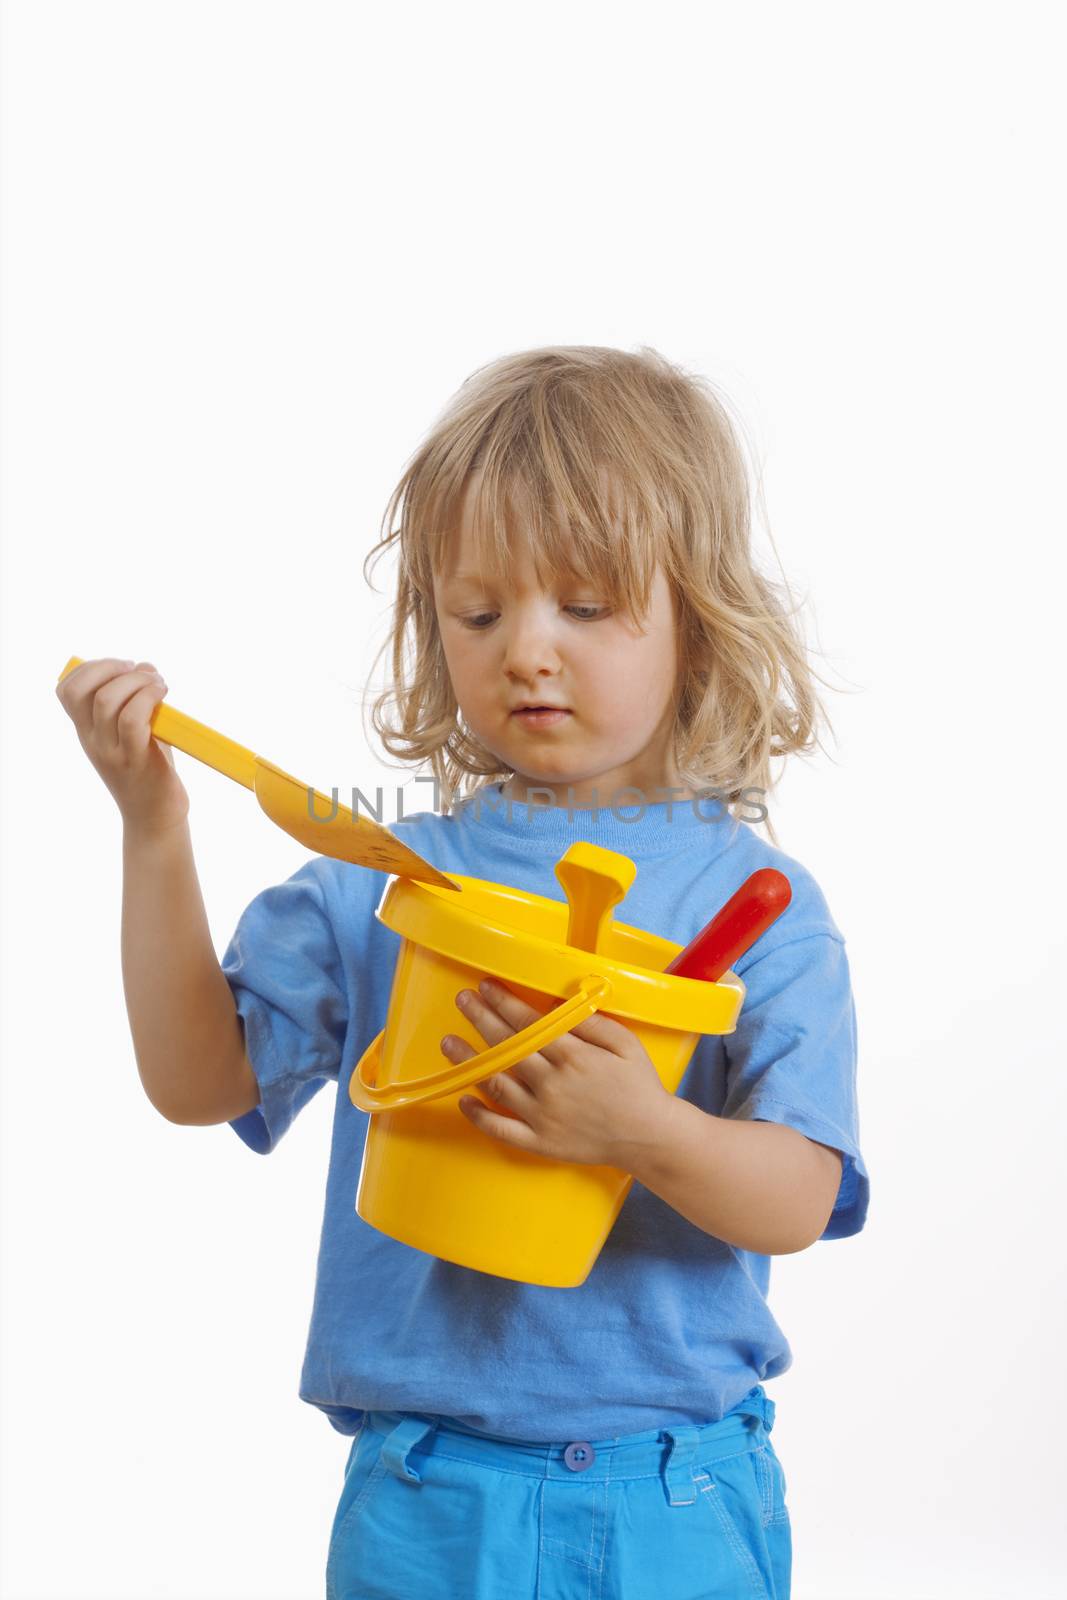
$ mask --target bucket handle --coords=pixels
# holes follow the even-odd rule
[[[421,1077],[381,1087],[367,1081],[363,1071],[373,1062],[377,1062],[385,1030],[378,1035],[365,1052],[351,1075],[348,1092],[354,1106],[369,1112],[379,1112],[440,1098],[468,1087],[496,1072],[502,1072],[579,1025],[601,1008],[612,992],[611,979],[591,973],[581,979],[576,994],[534,1021],[521,1031],[461,1063],[450,1065]]]

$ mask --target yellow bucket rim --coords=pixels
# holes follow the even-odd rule
[[[450,879],[461,887],[459,893],[400,876],[390,881],[376,911],[377,918],[398,935],[447,959],[460,962],[537,991],[568,998],[583,978],[594,973],[611,979],[610,1012],[639,1022],[685,1032],[720,1034],[733,1032],[745,995],[745,984],[731,969],[714,982],[672,975],[574,947],[506,924],[503,918],[492,920],[472,904],[473,898],[487,895],[505,904],[509,900],[550,908],[566,931],[569,906],[560,900],[475,877],[449,873]],[[663,953],[665,966],[684,946],[618,920],[613,925],[634,935],[650,952]],[[463,895],[468,888],[472,894],[465,905]]]

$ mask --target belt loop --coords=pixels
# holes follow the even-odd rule
[[[772,1431],[776,1409],[774,1401],[768,1397],[760,1385],[756,1385],[733,1410],[731,1414],[753,1417],[761,1421],[768,1434]]]
[[[391,1430],[382,1445],[381,1456],[389,1471],[397,1477],[401,1477],[413,1482],[422,1482],[421,1475],[407,1461],[408,1452],[427,1434],[436,1428],[437,1422],[408,1417]]]
[[[661,1430],[672,1443],[663,1463],[662,1474],[669,1505],[689,1505],[695,1503],[696,1496],[693,1479],[692,1464],[700,1431],[694,1426]]]

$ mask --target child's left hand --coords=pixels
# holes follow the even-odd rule
[[[518,1148],[563,1161],[591,1165],[613,1165],[627,1172],[636,1152],[653,1144],[666,1104],[675,1098],[666,1091],[649,1056],[633,1032],[622,1023],[602,1014],[598,1013],[506,1071],[488,1077],[476,1087],[514,1115],[504,1116],[489,1110],[473,1095],[458,1102],[475,1127]],[[486,981],[465,1005],[456,1005],[490,1046],[515,1034],[542,1015],[505,987]],[[451,1061],[459,1063],[479,1053],[464,1040],[449,1036],[454,1042],[440,1046]]]

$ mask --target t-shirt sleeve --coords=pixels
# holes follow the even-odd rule
[[[220,964],[231,988],[244,1029],[246,1050],[260,1089],[260,1105],[229,1124],[256,1153],[270,1153],[295,1118],[326,1082],[338,1080],[347,1027],[348,1007],[342,963],[321,877],[324,862],[319,857],[298,869],[286,882],[262,890],[245,909]]]
[[[831,1239],[858,1233],[866,1220],[870,1183],[859,1145],[856,1015],[845,944],[839,937],[821,932],[784,943],[737,972],[746,985],[746,995],[734,1033],[724,1037],[727,1066],[727,1094],[723,1115],[785,1124],[843,1153],[842,1176],[833,1211],[820,1238]]]

